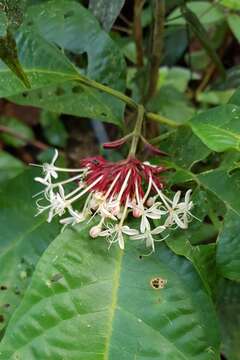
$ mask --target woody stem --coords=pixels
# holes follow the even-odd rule
[[[137,117],[134,129],[132,135],[132,140],[128,156],[129,157],[135,156],[137,149],[138,143],[141,136],[142,124],[143,124],[144,116],[144,106],[140,104],[139,103],[137,110]]]

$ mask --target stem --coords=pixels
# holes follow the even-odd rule
[[[144,0],[134,0],[134,15],[133,30],[135,42],[137,57],[137,66],[142,68],[143,64],[143,37],[142,30],[141,17],[142,9],[144,4]]]
[[[146,95],[144,99],[144,103],[148,102],[149,99],[154,96],[157,87],[159,68],[161,62],[163,43],[164,26],[165,10],[165,0],[154,0],[154,24],[153,29],[152,42],[150,60],[149,79],[148,90]]]
[[[79,76],[75,78],[75,80],[84,84],[88,86],[104,92],[117,98],[121,100],[132,108],[136,109],[138,108],[138,104],[132,99],[126,95],[119,91],[111,88],[107,86],[97,82],[82,75],[79,75]]]
[[[132,157],[135,156],[139,140],[141,136],[142,124],[143,124],[144,114],[145,111],[143,105],[139,104],[141,105],[138,105],[138,110],[136,123],[132,134],[132,140],[129,152],[128,157]]]
[[[134,109],[139,109],[137,108],[142,107],[144,111],[143,105],[140,105],[132,99],[126,95],[118,91],[107,86],[90,79],[84,76],[79,74],[79,76],[72,79],[73,80],[77,81],[85,85],[104,92],[122,101],[130,107]],[[147,113],[146,114],[146,118],[150,120],[158,122],[175,128],[181,126],[181,124],[179,124],[173,120],[167,118],[161,115],[149,112]]]
[[[181,124],[179,124],[173,120],[167,118],[161,115],[150,112],[149,111],[146,115],[146,117],[150,120],[158,122],[175,128],[181,126]],[[185,123],[184,125],[186,125]]]
[[[177,131],[175,130],[171,130],[150,140],[149,143],[155,145],[153,144],[157,144],[161,141],[164,140]]]

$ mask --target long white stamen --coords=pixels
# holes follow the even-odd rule
[[[128,204],[129,197],[127,197],[123,212],[121,218],[121,219],[119,223],[119,227],[121,227],[123,224],[127,214]]]
[[[161,199],[169,211],[171,208],[167,202],[164,195],[163,194],[161,190],[159,190],[159,189],[153,180],[152,179],[152,183]],[[169,201],[171,200],[169,199],[168,199]]]
[[[149,182],[147,190],[143,199],[143,202],[144,204],[147,199],[151,190],[152,186],[152,177],[150,174],[149,181]]]
[[[83,172],[89,169],[87,168],[79,168],[75,169],[71,168],[65,168],[57,167],[54,165],[50,164],[42,164],[44,165],[30,163],[29,165],[32,166],[36,167],[40,167],[44,169],[46,165],[49,165],[47,166],[52,167],[53,170],[63,172]]]
[[[69,199],[68,204],[70,204],[77,200],[90,190],[92,188],[102,179],[103,175],[101,175],[101,176],[97,178],[94,182],[84,189],[81,193],[74,197],[70,200]]]
[[[120,171],[117,176],[112,183],[109,188],[105,196],[104,195],[104,199],[108,199],[107,198],[111,192],[113,188],[118,180],[121,174]]]
[[[140,205],[140,199],[138,186],[136,181],[135,184],[136,197],[138,205]]]
[[[34,198],[43,193],[49,190],[50,189],[52,189],[59,186],[60,185],[64,185],[68,183],[72,182],[83,177],[83,174],[79,174],[81,175],[77,175],[64,181],[59,182],[51,184],[51,183],[48,184],[46,189],[43,190],[34,195],[33,194],[33,198]],[[80,189],[79,187],[78,189]],[[36,181],[36,178],[35,179]]]
[[[117,198],[117,200],[120,204],[121,198],[127,186],[128,181],[131,174],[131,168],[128,172],[126,177],[124,181],[121,189]]]

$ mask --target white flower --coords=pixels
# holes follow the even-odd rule
[[[124,249],[124,239],[123,234],[125,234],[131,236],[139,234],[138,233],[138,231],[136,229],[132,229],[128,226],[124,225],[122,226],[118,224],[114,226],[108,226],[108,228],[100,232],[98,235],[99,236],[108,238],[110,245],[113,243],[118,242],[120,248],[123,249]]]
[[[167,227],[171,226],[175,224],[181,228],[183,229],[187,229],[188,225],[189,222],[192,216],[190,212],[191,208],[193,207],[193,203],[190,199],[191,190],[188,190],[185,195],[185,198],[183,202],[179,202],[179,201],[181,193],[179,190],[175,195],[170,208],[169,206],[168,212],[168,216],[166,220],[164,225]]]
[[[64,225],[61,231],[64,231],[65,227],[69,225],[74,226],[74,225],[82,222],[86,220],[87,214],[82,212],[80,212],[76,210],[74,210],[70,207],[68,210],[71,216],[60,220],[60,223]]]
[[[146,229],[144,233],[138,234],[130,238],[133,240],[138,240],[142,239],[146,240],[146,247],[151,247],[153,252],[154,251],[155,251],[154,241],[163,241],[166,237],[163,238],[159,240],[155,240],[153,237],[153,235],[157,235],[163,232],[166,228],[165,226],[159,226],[151,230],[150,228]]]
[[[53,218],[53,217],[57,215],[61,216],[64,214],[65,210],[68,206],[65,200],[65,196],[63,187],[60,184],[59,188],[59,192],[55,193],[51,190],[49,192],[47,196],[48,197],[46,197],[50,204],[43,206],[39,204],[39,199],[37,202],[38,213],[35,215],[38,215],[42,213],[47,210],[49,210],[48,219],[46,220],[50,223]]]
[[[55,153],[51,162],[52,163],[44,163],[43,165],[39,165],[31,164],[33,165],[42,167],[44,175],[45,175],[44,178],[38,177],[35,178],[35,180],[45,185],[49,185],[50,182],[51,184],[51,177],[53,177],[55,179],[59,178],[56,170],[55,163],[58,157],[58,152],[55,148]]]

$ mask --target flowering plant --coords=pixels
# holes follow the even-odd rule
[[[239,360],[239,350],[240,240],[240,125],[240,92],[238,79],[240,11],[239,0],[198,1],[131,0],[0,0],[0,292],[0,360],[221,360]]]

